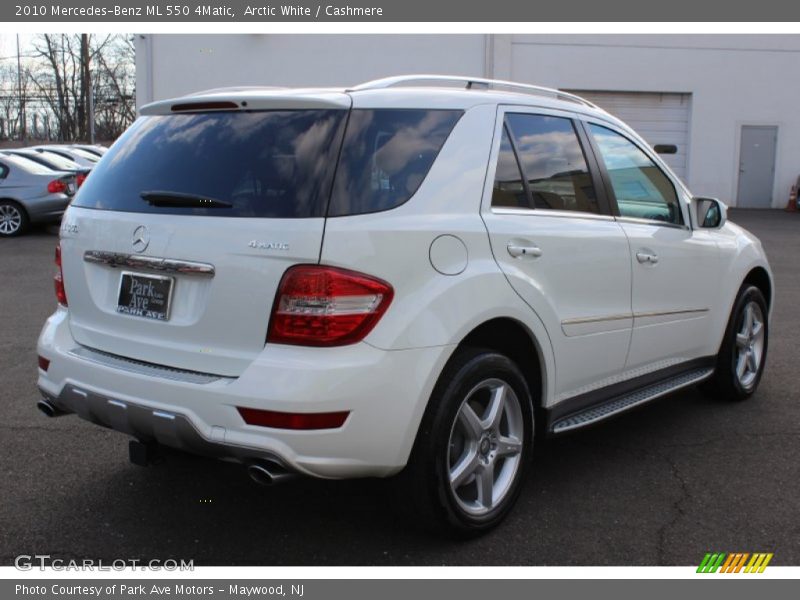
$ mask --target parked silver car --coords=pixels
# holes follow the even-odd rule
[[[71,147],[79,149],[89,153],[99,158],[103,156],[108,150],[105,146],[94,144],[72,144]]]
[[[92,167],[85,167],[72,160],[51,152],[40,152],[31,148],[24,148],[20,149],[10,149],[2,151],[8,155],[17,156],[21,156],[38,163],[54,171],[59,171],[76,174],[76,186],[78,189],[91,171]]]
[[[55,154],[71,160],[84,167],[93,167],[100,159],[100,157],[90,152],[76,147],[63,145],[44,145],[31,148],[38,152],[49,153]]]
[[[8,237],[22,234],[31,222],[42,222],[58,220],[69,204],[76,188],[75,174],[59,171],[55,171],[24,157],[0,153],[0,237]]]

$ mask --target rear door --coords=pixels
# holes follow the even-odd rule
[[[294,263],[318,263],[327,203],[349,102],[345,95],[327,108],[293,109],[285,104],[278,110],[191,111],[141,118],[107,153],[80,190],[62,225],[62,258],[72,332],[77,342],[90,348],[160,365],[230,376],[239,375],[264,347],[272,303],[283,272]]]
[[[590,154],[584,151],[587,143],[584,132],[576,126],[571,114],[558,111],[509,107],[500,110],[491,177],[494,183],[483,211],[495,258],[513,287],[544,323],[553,346],[557,365],[555,387],[556,401],[611,383],[624,367],[631,333],[631,278],[629,248],[625,234],[611,215]]]

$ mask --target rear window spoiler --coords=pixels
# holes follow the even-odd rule
[[[142,116],[166,115],[179,113],[196,112],[245,110],[339,109],[348,110],[352,104],[352,98],[345,92],[289,90],[272,89],[252,90],[245,92],[225,93],[221,92],[212,94],[177,98],[160,101],[145,105],[139,110]]]

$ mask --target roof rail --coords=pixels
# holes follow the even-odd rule
[[[502,80],[471,77],[423,74],[395,76],[369,81],[348,89],[346,91],[357,91],[383,89],[403,85],[409,85],[414,82],[461,84],[467,89],[490,89],[505,88],[511,91],[526,94],[552,97],[578,103],[593,108],[598,106],[577,95],[551,88]]]

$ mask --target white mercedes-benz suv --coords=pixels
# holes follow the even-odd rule
[[[550,89],[501,81],[435,76],[404,76],[375,81],[347,89],[226,88],[152,104],[98,163],[63,217],[56,257],[57,310],[46,322],[38,342],[40,409],[50,417],[69,413],[131,435],[131,460],[144,465],[164,446],[241,462],[255,480],[268,484],[299,474],[323,478],[398,477],[419,518],[459,534],[483,532],[498,523],[513,505],[536,437],[572,431],[696,383],[723,399],[741,400],[754,394],[765,366],[773,285],[766,256],[758,239],[726,219],[726,206],[716,199],[694,197],[644,140],[622,122],[580,97]]]

